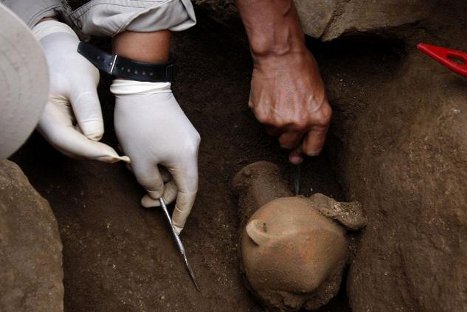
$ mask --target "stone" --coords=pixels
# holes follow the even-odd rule
[[[277,166],[271,163],[262,161],[246,166],[234,177],[233,184],[238,194],[242,213],[241,242],[242,270],[248,282],[248,286],[252,291],[268,309],[280,311],[316,310],[327,303],[336,295],[340,287],[343,271],[349,255],[349,242],[344,223],[350,224],[354,230],[364,226],[366,222],[359,203],[340,203],[322,194],[313,194],[310,198],[299,196],[293,197],[285,182],[281,177]],[[344,221],[339,223],[333,220]]]
[[[13,162],[3,159],[0,164],[0,312],[54,312],[63,311],[63,295],[62,246],[55,218],[47,201],[37,193],[19,167]]]
[[[329,1],[309,0],[294,0],[304,33],[314,38],[324,41],[329,41],[351,33],[391,33],[393,29],[422,21],[430,15],[434,9],[437,1],[433,0],[396,0],[376,1],[354,0],[333,0]],[[238,26],[238,13],[232,0],[193,0],[193,3],[200,7],[214,20],[226,26],[233,25]]]
[[[299,14],[304,32],[312,37],[327,41],[335,39],[345,34],[354,33],[363,33],[390,32],[393,28],[415,23],[427,18],[435,7],[436,1],[432,0],[391,0],[381,1],[347,0],[321,1],[314,0],[294,0]]]
[[[350,266],[347,289],[353,312],[380,311],[413,311],[436,312],[467,311],[467,140],[467,89],[466,80],[416,50],[416,42],[434,42],[442,38],[445,45],[467,52],[465,32],[467,25],[467,2],[453,1],[438,10],[436,19],[423,24],[423,30],[413,32],[407,43],[407,53],[393,70],[374,71],[374,62],[365,69],[365,56],[361,58],[359,72],[354,68],[342,69],[348,62],[338,70],[339,79],[335,80],[330,72],[327,84],[329,97],[335,108],[334,122],[329,143],[347,198],[359,200],[363,205],[369,221],[359,240],[356,256]]]

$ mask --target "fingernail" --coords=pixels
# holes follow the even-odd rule
[[[122,162],[130,163],[130,158],[127,156],[119,156],[107,155],[105,156],[101,156],[96,159],[99,161],[109,163],[115,163],[119,161],[124,161]]]
[[[105,156],[101,156],[97,158],[95,158],[99,161],[109,163],[114,163],[120,161],[120,157],[118,157],[111,155],[107,155]]]
[[[128,164],[131,164],[131,161],[129,157],[127,156],[120,156],[119,159],[124,162]]]
[[[160,203],[158,199],[154,199],[152,198],[148,195],[144,195],[142,199],[141,200],[141,205],[146,208],[159,207],[160,205]]]
[[[98,120],[96,121],[87,121],[83,123],[80,127],[83,132],[87,138],[94,141],[98,141],[102,138],[104,131],[103,125],[102,121]]]
[[[295,155],[290,155],[289,158],[289,160],[292,164],[297,165],[302,163],[303,162],[303,158],[301,156]]]
[[[320,154],[321,150],[318,151],[306,152],[306,155],[311,157],[318,156]]]

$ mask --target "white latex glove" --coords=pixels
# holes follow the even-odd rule
[[[111,86],[111,92],[116,95],[116,102],[114,119],[116,134],[125,153],[130,157],[132,170],[138,181],[147,191],[141,202],[144,207],[152,207],[159,206],[159,198],[161,197],[167,202],[172,202],[176,197],[176,205],[172,217],[174,228],[178,233],[182,230],[195,200],[198,184],[198,167],[197,162],[200,137],[198,133],[186,116],[173,96],[170,83],[155,83],[116,79]]]
[[[46,20],[36,25],[33,29],[34,35],[42,46],[47,59],[50,81],[49,98],[38,125],[38,129],[48,142],[64,154],[71,157],[92,159],[112,163],[120,160],[129,161],[128,157],[120,157],[113,148],[105,144],[98,142],[102,137],[104,132],[103,119],[97,92],[97,87],[99,80],[99,72],[91,63],[77,52],[77,47],[79,43],[79,39],[72,29],[67,25],[54,20]]]

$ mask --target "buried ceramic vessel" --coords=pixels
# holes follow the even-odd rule
[[[268,309],[282,311],[315,310],[327,303],[339,290],[343,272],[349,255],[349,243],[346,230],[361,228],[366,222],[359,203],[340,203],[322,194],[315,194],[308,198],[299,196],[292,197],[287,185],[281,177],[277,166],[267,162],[257,162],[242,169],[234,179],[234,187],[238,193],[243,215],[241,242],[241,254],[244,274],[251,290]]]

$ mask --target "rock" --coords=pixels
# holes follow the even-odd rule
[[[294,0],[304,32],[311,37],[327,41],[335,39],[345,34],[359,32],[371,33],[380,32],[390,32],[393,28],[416,23],[428,17],[434,8],[437,1],[433,0],[396,0],[376,1],[354,0],[333,0],[329,1],[309,0]],[[193,0],[193,3],[204,9],[210,17],[224,25],[238,25],[238,14],[232,0]]]
[[[412,54],[406,65],[404,73],[380,92],[386,96],[379,106],[377,98],[366,114],[361,115],[356,133],[368,133],[353,139],[354,146],[346,156],[355,160],[345,176],[352,197],[362,201],[369,216],[369,226],[363,236],[349,279],[349,293],[354,311],[463,311],[467,305],[467,244],[467,212],[465,208],[467,200],[467,143],[464,138],[467,131],[467,113],[464,106],[467,101],[467,89],[455,82],[455,77],[444,79],[421,73],[418,69],[428,65],[421,55]],[[370,130],[361,128],[375,123],[379,124]]]
[[[346,228],[333,220],[334,219],[350,224],[354,229],[364,227],[366,219],[362,214],[360,203],[340,203],[322,194],[317,193],[308,198],[299,196],[293,197],[285,181],[280,177],[279,168],[272,163],[261,161],[244,167],[234,178],[233,185],[239,197],[242,223],[241,230],[241,253],[244,273],[249,287],[265,306],[272,310],[282,311],[315,310],[329,302],[337,293],[340,287],[344,267],[349,256],[349,244],[346,233]],[[321,212],[328,214],[330,218]]]
[[[312,37],[327,41],[337,38],[347,33],[364,32],[370,33],[388,31],[392,28],[415,23],[428,17],[434,8],[436,1],[432,0],[391,0],[381,1],[347,0],[321,1],[316,0],[294,0],[299,14],[304,32]]]
[[[457,7],[452,4],[443,9],[445,16],[443,23],[425,24],[423,32],[412,34],[411,41],[407,44],[408,52],[399,66],[391,70],[378,72],[361,66],[358,73],[355,68],[340,76],[340,81],[330,77],[327,84],[331,101],[336,109],[332,133],[338,138],[328,145],[336,149],[333,154],[349,198],[361,201],[368,217],[368,224],[359,242],[356,257],[352,263],[348,278],[348,293],[353,312],[379,311],[383,312],[404,311],[445,312],[466,311],[467,303],[467,140],[467,88],[466,81],[416,50],[414,45],[420,41],[436,43],[442,36],[444,45],[467,51],[465,32],[467,17],[467,2],[458,0]],[[369,61],[362,58],[361,65]]]
[[[7,312],[54,312],[63,311],[63,299],[64,291],[62,282],[63,276],[61,251],[62,247],[57,224],[48,202],[37,193],[19,167],[14,163],[3,159],[0,164],[0,311]]]
[[[314,38],[321,38],[326,32],[331,25],[341,3],[341,1],[337,0],[330,1],[304,0],[294,0],[299,16],[300,16],[300,20],[304,33]]]

